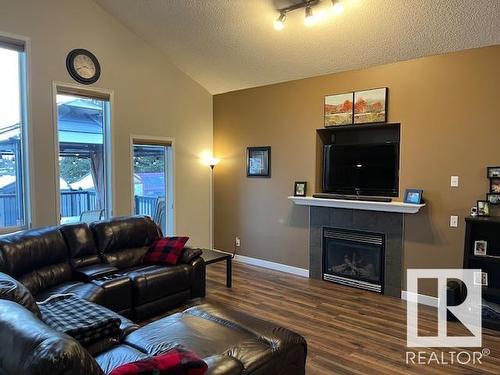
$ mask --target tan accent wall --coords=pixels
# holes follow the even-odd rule
[[[30,94],[33,161],[32,165],[34,226],[51,225],[56,223],[57,211],[55,197],[55,165],[54,124],[52,116],[52,81],[76,84],[66,71],[65,62],[67,53],[74,48],[84,48],[93,52],[98,58],[102,68],[100,80],[94,86],[114,91],[113,122],[114,173],[116,178],[113,192],[116,200],[115,215],[131,214],[131,189],[130,134],[172,137],[176,139],[175,161],[176,225],[177,233],[189,235],[193,245],[209,245],[209,168],[200,163],[199,154],[212,148],[212,97],[206,90],[169,62],[168,58],[133,33],[91,0],[72,1],[62,0],[18,0],[14,1],[0,0],[0,32],[14,33],[30,38],[31,44],[30,66],[31,86]]]
[[[401,123],[401,151],[400,196],[408,188],[422,188],[428,205],[420,214],[407,216],[405,222],[404,268],[428,268],[461,267],[463,254],[464,218],[478,199],[484,199],[487,191],[486,165],[500,165],[500,111],[500,45],[385,65],[366,69],[310,78],[214,96],[214,146],[216,155],[223,159],[215,170],[215,245],[220,249],[233,250],[235,236],[242,237],[239,254],[308,269],[308,208],[294,206],[287,198],[293,191],[294,181],[308,180],[308,195],[320,189],[316,182],[316,128],[323,127],[323,99],[325,95],[378,87],[389,87],[388,121]],[[272,179],[248,179],[245,172],[246,146],[272,145]],[[459,229],[449,228],[449,215],[460,215]],[[460,188],[450,188],[450,175],[460,175]],[[422,291],[433,294],[427,287]]]

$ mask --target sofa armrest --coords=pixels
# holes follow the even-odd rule
[[[89,282],[96,279],[118,272],[118,268],[111,266],[107,264],[103,264],[99,263],[100,264],[95,264],[90,266],[82,267],[74,269],[74,274],[77,279],[85,282]]]
[[[187,264],[191,264],[193,260],[197,259],[196,258],[201,256],[202,252],[202,250],[197,248],[185,247],[181,258],[179,262],[180,263]]]

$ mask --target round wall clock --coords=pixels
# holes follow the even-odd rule
[[[66,62],[66,66],[69,73],[73,79],[80,83],[85,84],[90,84],[94,83],[99,79],[100,75],[100,65],[96,57],[90,52],[84,49],[74,49],[67,55]]]

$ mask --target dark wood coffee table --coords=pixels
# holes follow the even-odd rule
[[[213,263],[226,260],[226,287],[231,289],[232,285],[232,255],[228,253],[216,250],[208,249],[202,249],[202,253],[201,256],[204,260],[207,265]]]

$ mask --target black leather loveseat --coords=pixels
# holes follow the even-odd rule
[[[199,250],[186,248],[180,263],[174,266],[152,265],[143,264],[142,259],[152,242],[160,237],[161,233],[157,226],[149,217],[135,216],[96,222],[90,225],[84,224],[67,225],[30,230],[0,237],[0,271],[12,276],[26,286],[38,301],[44,300],[54,294],[72,293],[89,301],[97,303],[123,315],[139,320],[156,315],[190,298],[203,297],[205,293],[205,265]]]
[[[149,218],[133,217],[96,223],[90,226],[76,225],[33,230],[0,238],[0,270],[13,276],[0,272],[0,374],[61,375],[99,375],[108,374],[118,366],[159,354],[180,345],[194,352],[208,364],[208,375],[304,375],[307,347],[304,338],[284,328],[238,312],[206,304],[194,307],[155,321],[142,327],[115,313],[121,322],[121,332],[118,339],[100,341],[84,347],[73,338],[46,325],[35,301],[60,293],[73,293],[80,297],[109,307],[117,311],[132,312],[133,316],[151,315],[151,311],[158,311],[181,298],[204,295],[205,264],[193,249],[186,249],[182,265],[173,267],[145,266],[140,261],[150,242],[160,234]],[[104,276],[116,274],[117,269],[128,281],[120,277],[102,281]],[[126,310],[123,300],[132,303]]]

